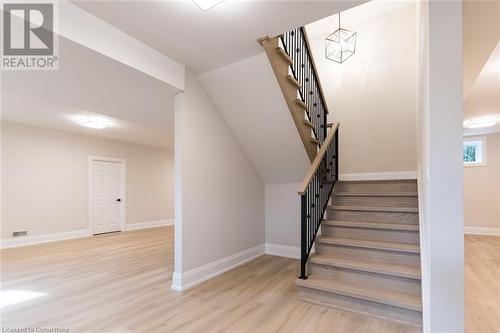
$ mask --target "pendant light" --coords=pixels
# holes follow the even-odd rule
[[[340,13],[338,15],[338,20],[339,28],[331,34],[326,38],[325,51],[325,55],[327,59],[334,61],[338,63],[342,63],[350,57],[355,53],[356,45],[356,40],[357,34],[355,32],[341,28]]]

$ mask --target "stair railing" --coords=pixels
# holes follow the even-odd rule
[[[298,97],[304,102],[307,119],[312,125],[312,133],[318,141],[320,148],[304,179],[299,190],[301,198],[301,220],[300,279],[307,279],[306,264],[320,226],[334,186],[339,178],[338,168],[339,140],[338,124],[334,124],[328,132],[328,109],[312,54],[310,45],[305,28],[301,27],[287,32],[280,36],[281,46],[291,60],[290,66],[293,77],[298,83]]]
[[[320,81],[317,74],[317,70],[310,50],[310,46],[304,26],[289,31],[281,35],[280,38],[284,50],[293,61],[290,65],[293,77],[300,83],[299,93],[300,97],[307,107],[306,112],[308,119],[313,125],[313,131],[316,138],[322,144],[326,138],[327,134],[327,119],[328,111]]]
[[[338,124],[333,124],[332,128],[327,132],[328,110],[316,67],[312,55],[309,42],[305,28],[301,27],[287,32],[280,36],[281,46],[291,60],[290,66],[293,77],[298,83],[298,97],[304,102],[306,116],[312,127],[313,134],[319,142],[320,148],[304,179],[298,192],[301,197],[301,265],[299,278],[307,279],[306,264],[320,226],[334,186],[339,177],[338,172]]]
[[[301,185],[298,193],[301,197],[301,265],[299,278],[303,279],[307,279],[306,268],[306,264],[320,226],[334,186],[339,177],[338,168],[338,150],[339,140],[338,123],[334,123],[315,159],[311,165]]]

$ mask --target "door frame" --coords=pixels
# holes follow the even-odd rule
[[[88,156],[88,223],[91,236],[94,235],[94,226],[92,218],[93,208],[93,199],[92,195],[93,181],[92,167],[94,161],[109,162],[115,163],[119,163],[121,167],[121,193],[120,193],[122,205],[121,206],[121,216],[120,231],[124,231],[125,229],[127,219],[126,212],[126,205],[127,201],[126,194],[126,159],[121,159],[108,157],[98,156]]]

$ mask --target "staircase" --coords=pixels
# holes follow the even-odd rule
[[[384,318],[417,326],[421,325],[422,312],[421,298],[417,186],[414,180],[402,181],[338,182],[335,187],[321,227],[321,236],[317,236],[315,243],[315,253],[308,258],[308,279],[296,279],[302,299],[343,309],[375,315]]]
[[[304,28],[296,28],[280,36],[259,38],[258,42],[263,46],[268,57],[279,85],[291,114],[307,154],[312,163],[321,144],[327,136],[327,128],[333,124],[327,124],[328,110],[317,73],[315,64],[310,52],[308,39]]]
[[[301,249],[300,272],[297,282],[301,299],[337,308],[376,316],[414,326],[421,326],[422,318],[420,258],[417,185],[415,180],[387,181],[339,181],[339,123],[327,123],[328,110],[309,45],[306,30],[302,27],[272,38],[264,37],[258,40],[265,50],[311,164],[298,192],[301,197]]]

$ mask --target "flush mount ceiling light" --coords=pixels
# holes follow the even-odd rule
[[[193,0],[194,3],[200,8],[205,11],[206,11],[221,3],[226,0]]]
[[[86,127],[96,129],[103,129],[112,126],[112,122],[108,120],[103,118],[97,117],[81,117],[76,120],[78,124],[84,127]]]
[[[477,118],[469,120],[463,122],[463,124],[464,128],[473,129],[490,127],[494,126],[499,123],[500,123],[500,116],[492,116],[488,117]]]
[[[325,55],[327,59],[334,61],[338,63],[342,63],[350,57],[355,53],[356,45],[356,40],[357,36],[356,32],[355,32],[341,28],[340,19],[340,14],[339,12],[338,17],[339,28],[331,34],[326,38],[325,51]]]

